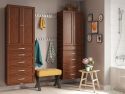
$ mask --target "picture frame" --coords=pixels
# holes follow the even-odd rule
[[[98,21],[102,22],[104,17],[103,18],[103,14],[101,12],[98,17]]]
[[[103,35],[102,34],[98,34],[96,37],[96,42],[98,43],[102,43],[103,39]]]
[[[88,22],[92,22],[93,20],[93,14],[91,13],[89,14],[88,15]]]
[[[92,35],[90,34],[87,35],[87,40],[88,42],[92,42]]]
[[[91,24],[91,33],[93,34],[97,34],[98,32],[98,21],[92,21]]]

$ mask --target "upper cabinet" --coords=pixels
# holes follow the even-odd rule
[[[78,12],[75,12],[74,15],[74,27],[73,25],[74,29],[74,45],[79,45],[77,46],[82,45],[83,45],[83,33],[84,35],[83,30],[83,25],[84,27],[83,21],[83,17],[82,13]]]
[[[83,18],[81,13],[80,12],[68,11],[64,11],[63,14],[63,43],[65,46],[68,45],[66,46],[71,45],[81,45],[82,38],[83,34],[83,26],[82,22],[83,24],[83,19],[81,18]]]
[[[6,27],[7,31],[7,41],[6,39],[7,44],[33,44],[34,34],[33,36],[34,32],[33,34],[34,30],[34,8],[32,7],[25,7],[13,5],[14,6],[8,5],[7,8],[6,16],[7,20],[6,18],[7,28]]]
[[[63,44],[66,45],[73,45],[73,23],[72,25],[73,17],[73,13],[71,12],[65,11],[65,13],[63,15],[63,25],[64,23],[63,28]]]

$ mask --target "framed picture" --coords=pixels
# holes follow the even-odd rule
[[[93,14],[91,13],[92,14],[88,14],[88,22],[92,22],[93,20]]]
[[[96,38],[97,43],[102,43],[103,39],[102,36],[103,38],[102,34],[98,34]]]
[[[98,32],[98,22],[97,21],[93,21],[92,23],[91,21],[91,33],[93,34],[97,34]]]
[[[87,37],[88,42],[91,42],[92,40],[92,35],[90,34],[88,34]]]
[[[100,15],[99,13],[98,19],[100,22],[103,21],[103,17],[104,19],[102,12]]]

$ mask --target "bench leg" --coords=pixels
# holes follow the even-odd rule
[[[38,86],[37,75],[35,74],[36,81],[35,88],[39,87]]]
[[[61,88],[60,77],[61,76],[57,75],[55,77],[55,81],[54,86],[56,86],[57,84],[58,88]]]
[[[40,78],[36,76],[36,83],[35,87],[38,88],[38,91],[41,91],[40,80]]]

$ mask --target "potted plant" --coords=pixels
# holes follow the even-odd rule
[[[94,61],[92,57],[88,57],[90,58],[84,58],[82,61],[82,62],[85,66],[85,70],[88,71],[92,71],[93,67]]]

